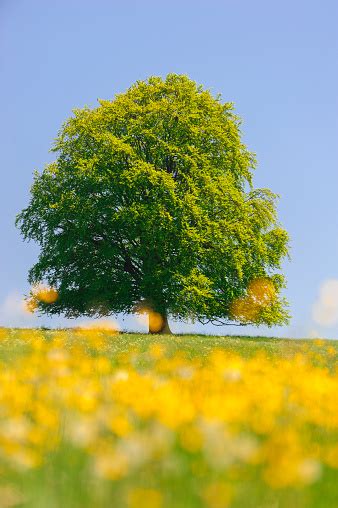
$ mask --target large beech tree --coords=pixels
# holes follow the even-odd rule
[[[39,260],[29,271],[29,282],[33,284],[44,282],[59,292],[54,302],[38,301],[39,312],[76,317],[83,315],[100,317],[120,313],[141,312],[144,307],[161,316],[161,325],[149,331],[169,332],[168,317],[220,324],[284,324],[288,319],[285,300],[279,296],[285,278],[277,271],[288,250],[288,235],[276,220],[275,195],[269,189],[255,189],[251,180],[256,158],[241,141],[240,120],[234,113],[232,103],[225,103],[184,75],[169,74],[165,79],[154,77],[136,83],[124,93],[115,96],[113,100],[99,100],[99,107],[73,110],[73,115],[63,126],[52,149],[57,158],[34,177],[29,205],[17,216],[17,223],[25,239],[32,239],[41,245]],[[249,292],[256,280],[264,283],[258,287],[263,298]],[[250,306],[256,308],[255,312],[247,311]],[[271,295],[266,299],[267,286]]]

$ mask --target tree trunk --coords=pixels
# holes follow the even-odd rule
[[[163,314],[158,312],[149,312],[148,317],[149,315],[149,333],[152,334],[172,334],[169,325],[167,316],[164,312]]]

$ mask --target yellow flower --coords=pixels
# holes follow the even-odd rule
[[[139,508],[142,506],[149,508],[162,508],[162,494],[158,491],[154,489],[136,488],[131,490],[128,494],[128,508]]]

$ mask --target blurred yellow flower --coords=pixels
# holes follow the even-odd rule
[[[336,349],[332,343],[319,351],[318,344],[312,341],[303,346],[289,344],[282,355],[260,350],[255,345],[247,356],[232,347],[205,347],[200,355],[189,355],[177,349],[181,342],[168,344],[152,341],[145,346],[122,335],[116,335],[112,341],[112,330],[89,327],[70,331],[47,332],[25,329],[3,333],[1,328],[0,359],[0,467],[22,474],[23,469],[36,470],[49,463],[54,453],[61,454],[68,449],[80,453],[88,471],[94,475],[93,482],[107,481],[119,486],[128,506],[171,507],[172,499],[166,498],[162,480],[189,471],[192,480],[198,478],[193,495],[199,497],[207,508],[230,507],[245,482],[255,481],[272,490],[305,488],[321,482],[327,471],[338,470],[338,449],[335,443],[338,427],[337,397],[338,387],[338,372],[333,363]],[[153,488],[136,487],[134,478],[151,478]]]
[[[133,489],[128,493],[128,508],[138,508],[142,507],[153,508],[161,508],[162,504],[162,494],[156,490],[152,489],[139,488]]]

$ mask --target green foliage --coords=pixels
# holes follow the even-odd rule
[[[29,206],[18,215],[17,222],[25,239],[33,239],[41,245],[40,257],[29,273],[30,283],[45,281],[58,290],[59,298],[53,305],[40,302],[39,310],[52,314],[63,313],[67,316],[92,315],[106,315],[121,312],[132,312],[140,302],[145,302],[156,311],[180,319],[192,319],[204,322],[232,322],[231,305],[234,300],[245,297],[249,283],[256,278],[268,278],[274,286],[277,297],[256,316],[254,322],[271,325],[285,323],[288,318],[285,301],[278,295],[285,282],[283,276],[275,274],[288,250],[288,234],[277,223],[275,204],[276,195],[266,189],[254,189],[252,185],[252,171],[255,165],[254,157],[241,142],[238,117],[234,114],[232,103],[223,103],[185,76],[169,74],[165,80],[155,76],[136,83],[125,93],[117,95],[113,101],[100,100],[97,108],[76,110],[61,130],[53,148],[57,156],[56,161],[48,165],[41,174],[36,173]]]

